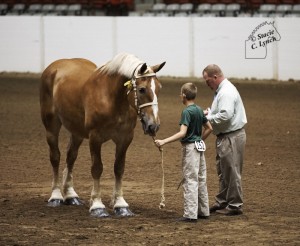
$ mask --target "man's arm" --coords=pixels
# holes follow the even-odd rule
[[[234,95],[224,94],[223,95],[219,95],[215,100],[218,100],[218,110],[216,113],[215,109],[207,110],[203,113],[207,113],[206,118],[213,124],[211,125],[219,124],[229,121],[234,115],[234,111],[235,99]]]

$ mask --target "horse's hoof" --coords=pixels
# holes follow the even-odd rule
[[[92,217],[102,218],[106,218],[111,216],[110,215],[107,211],[106,208],[99,208],[91,210],[90,214],[91,214]]]
[[[63,204],[63,200],[59,199],[52,199],[49,201],[48,202],[47,206],[52,207],[57,207],[62,205]]]
[[[85,204],[77,197],[73,197],[75,198],[69,198],[64,201],[64,205],[81,205]]]
[[[134,213],[130,211],[131,210],[127,207],[118,207],[114,209],[114,211],[116,215],[116,216],[125,217],[130,217],[134,216]]]

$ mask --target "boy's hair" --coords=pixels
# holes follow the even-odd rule
[[[185,96],[187,100],[192,100],[196,98],[197,92],[197,87],[192,83],[185,83],[181,88],[181,93]]]

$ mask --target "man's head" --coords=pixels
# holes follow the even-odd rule
[[[181,96],[187,100],[194,100],[196,98],[197,92],[197,87],[192,83],[185,83],[181,88]]]
[[[220,83],[224,80],[224,76],[222,71],[219,66],[214,64],[210,64],[205,68],[204,69],[202,73],[203,77],[206,82],[206,83],[212,90],[216,91]]]

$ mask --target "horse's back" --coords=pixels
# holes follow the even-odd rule
[[[80,108],[82,107],[80,99],[82,90],[85,83],[96,69],[97,67],[94,63],[88,60],[80,58],[76,58],[72,59],[61,59],[53,62],[45,69],[41,76],[40,93],[40,98],[41,114],[44,125],[52,125],[55,118],[65,122],[66,128],[70,124],[69,119],[74,117],[75,120],[83,120],[81,115],[71,115],[70,112],[80,112]],[[63,111],[64,115],[57,115]]]
[[[96,65],[92,62],[88,60],[81,58],[74,58],[72,59],[62,59],[55,61],[48,66],[44,71],[42,74],[42,83],[46,83],[49,82],[49,79],[58,81],[64,77],[69,78],[78,78],[78,76],[83,79],[80,80],[86,80],[96,68]]]

